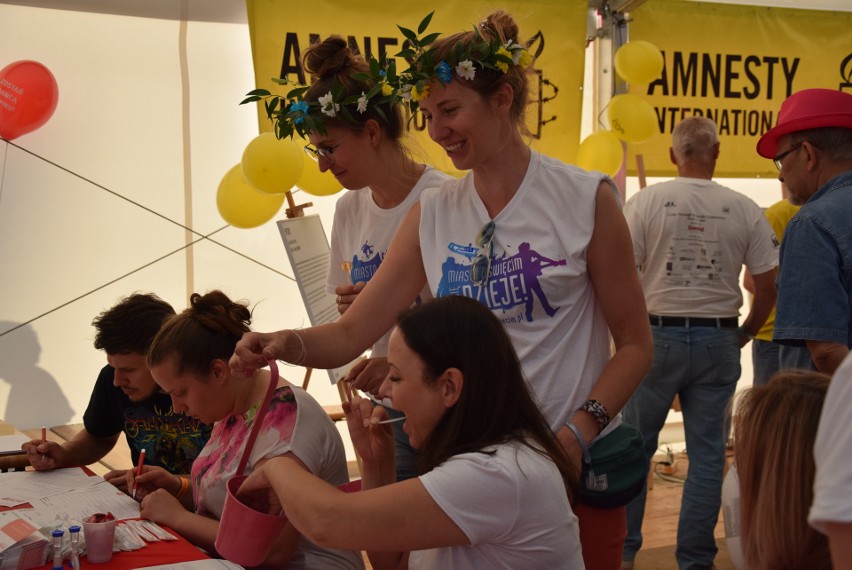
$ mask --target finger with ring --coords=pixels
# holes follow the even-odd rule
[[[341,296],[337,296],[336,301],[339,306],[342,302],[343,301]]]

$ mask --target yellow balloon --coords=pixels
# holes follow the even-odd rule
[[[611,99],[607,110],[611,129],[619,138],[627,142],[640,142],[648,139],[659,132],[656,114],[653,107],[645,100],[638,96],[630,94],[618,94]]]
[[[305,192],[315,196],[327,196],[335,194],[343,189],[341,185],[330,171],[320,172],[318,163],[312,160],[305,155],[303,173],[295,185]]]
[[[664,66],[664,59],[660,50],[650,42],[639,40],[624,43],[616,52],[614,58],[615,69],[619,76],[629,83],[638,85],[650,83],[660,77]]]
[[[620,169],[624,155],[622,144],[618,137],[609,131],[598,131],[585,138],[579,146],[576,157],[577,165],[587,170],[594,170],[613,176]]]
[[[246,181],[239,163],[228,171],[222,179],[217,189],[217,207],[220,214],[227,223],[235,227],[245,229],[257,227],[273,218],[281,207],[285,199],[285,194],[279,194],[271,195],[257,191]]]
[[[241,161],[242,171],[248,183],[257,190],[269,194],[282,194],[290,190],[301,176],[303,168],[302,151],[290,138],[278,140],[271,131],[260,135],[252,140],[244,150]]]

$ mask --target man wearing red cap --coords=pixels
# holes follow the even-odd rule
[[[788,225],[781,248],[774,341],[781,343],[781,368],[812,368],[832,375],[852,347],[852,94],[826,89],[807,89],[795,93],[782,103],[777,124],[761,137],[756,148],[760,156],[773,159],[779,171],[779,179],[787,185],[791,203],[803,206]]]

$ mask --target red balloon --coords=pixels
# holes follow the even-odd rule
[[[58,99],[58,85],[52,73],[43,65],[35,61],[23,60],[9,64],[0,71],[0,137],[10,140],[39,128],[49,120],[56,108]]]

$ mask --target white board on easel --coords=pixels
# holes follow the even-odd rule
[[[335,296],[325,290],[326,276],[329,262],[330,248],[320,217],[315,214],[278,220],[277,224],[307,312],[312,326],[332,322],[338,318]],[[342,367],[328,370],[331,383],[335,384],[347,374],[354,362]]]

